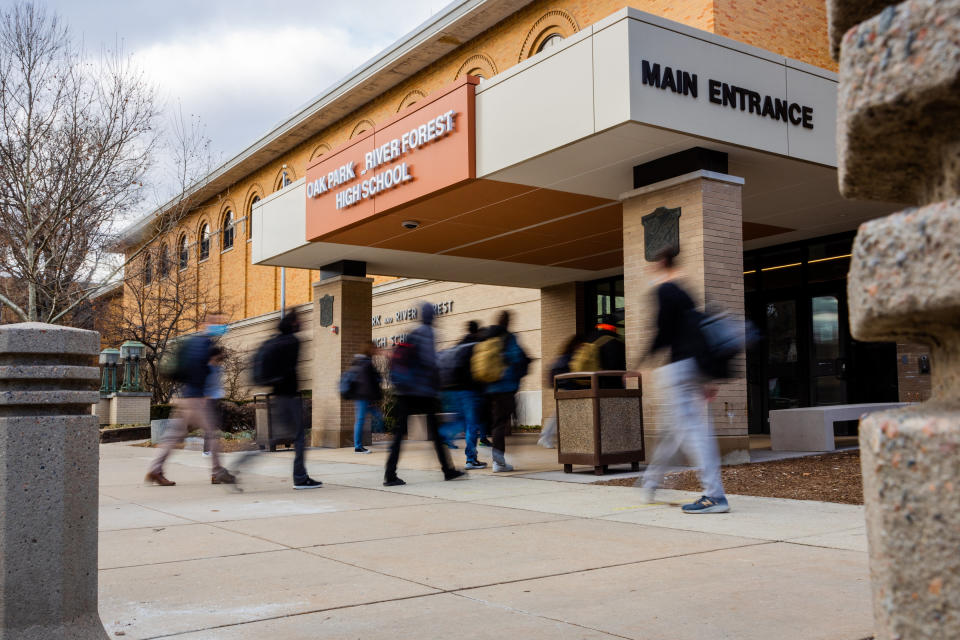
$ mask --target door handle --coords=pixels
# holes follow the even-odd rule
[[[837,380],[847,380],[847,371],[848,363],[846,358],[837,358],[835,367],[836,375]]]

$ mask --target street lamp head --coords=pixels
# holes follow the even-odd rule
[[[120,352],[121,358],[125,360],[130,359],[138,359],[142,357],[146,348],[144,344],[138,341],[128,340],[121,345]]]
[[[119,349],[113,348],[104,348],[99,355],[99,365],[116,365],[120,358],[121,353]]]

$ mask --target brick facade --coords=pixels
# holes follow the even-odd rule
[[[922,373],[920,369],[921,365],[921,358],[926,357],[931,368],[936,365],[930,359],[930,349],[923,345],[897,343],[897,362],[899,401],[904,402],[924,402],[930,398],[932,388],[930,372]]]
[[[341,375],[349,366],[354,355],[362,350],[372,337],[370,320],[372,312],[372,279],[347,276],[337,276],[314,284],[313,339],[313,392],[312,445],[330,447],[353,446],[352,429],[354,417],[353,403],[340,398],[337,384]],[[330,327],[322,327],[320,321],[319,301],[326,295],[333,296],[333,321]]]
[[[540,326],[543,364],[540,379],[543,391],[542,398],[542,413],[544,420],[556,415],[556,405],[552,390],[552,382],[550,378],[550,365],[561,353],[567,341],[575,334],[584,335],[587,329],[584,325],[584,284],[572,282],[545,288],[540,290]]]
[[[742,318],[744,306],[742,252],[741,185],[697,177],[680,181],[674,179],[631,192],[623,203],[623,214],[626,340],[628,368],[638,368],[655,335],[656,305],[652,297],[655,265],[645,260],[643,218],[659,207],[682,208],[679,220],[680,250],[678,261],[684,273],[684,284],[696,302],[717,305]],[[745,358],[741,353],[733,364],[734,378],[720,386],[718,397],[710,406],[712,420],[726,463],[741,460],[748,448],[747,427],[747,395]],[[664,391],[652,379],[652,368],[665,363],[670,355],[662,352],[655,357],[642,362],[645,373],[643,406],[645,429],[656,442],[658,411]]]
[[[250,264],[249,215],[254,198],[262,198],[280,187],[283,171],[291,181],[302,176],[309,160],[350,139],[363,120],[376,124],[390,118],[403,107],[456,79],[461,74],[474,71],[486,74],[502,72],[532,54],[536,43],[552,33],[568,36],[628,5],[703,30],[710,31],[829,69],[836,68],[827,53],[825,15],[821,0],[540,0],[530,4],[367,104],[202,204],[182,221],[176,230],[152,242],[151,251],[158,252],[161,244],[165,244],[175,262],[177,240],[184,235],[190,246],[190,266],[198,266],[198,288],[216,292],[216,303],[234,321],[279,310],[280,299],[279,268]],[[311,284],[319,279],[319,271],[288,268],[286,297],[288,306],[303,304],[311,301]],[[198,238],[203,223],[211,225],[210,257],[198,265]],[[227,211],[232,212],[237,223],[233,249],[223,247],[222,224]]]

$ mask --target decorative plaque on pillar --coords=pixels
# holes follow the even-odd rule
[[[319,318],[320,326],[325,327],[331,326],[333,322],[334,308],[334,297],[328,294],[320,298],[318,302],[319,312]]]
[[[681,208],[670,209],[665,207],[658,207],[655,211],[645,216],[641,219],[644,229],[644,241],[645,259],[649,262],[653,262],[661,251],[672,248],[679,253],[679,218],[681,214]]]

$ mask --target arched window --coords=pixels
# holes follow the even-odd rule
[[[247,215],[252,215],[252,211],[255,205],[260,201],[260,197],[256,194],[251,200],[250,206],[250,210]]]
[[[178,269],[182,270],[187,268],[189,260],[188,242],[186,236],[182,235],[178,243]]]
[[[210,250],[210,228],[208,224],[204,223],[201,227],[199,237],[199,260],[204,260],[209,258]]]
[[[152,283],[153,277],[153,272],[152,257],[150,253],[146,253],[144,260],[144,283],[148,285]]]
[[[561,43],[565,38],[559,33],[554,33],[547,36],[540,44],[537,50],[538,53],[552,49]]]
[[[170,261],[168,249],[167,245],[163,245],[160,250],[159,255],[159,278],[165,278],[169,273]]]
[[[234,216],[232,211],[227,211],[223,218],[222,233],[222,249],[224,250],[232,248],[234,244],[235,228]]]

